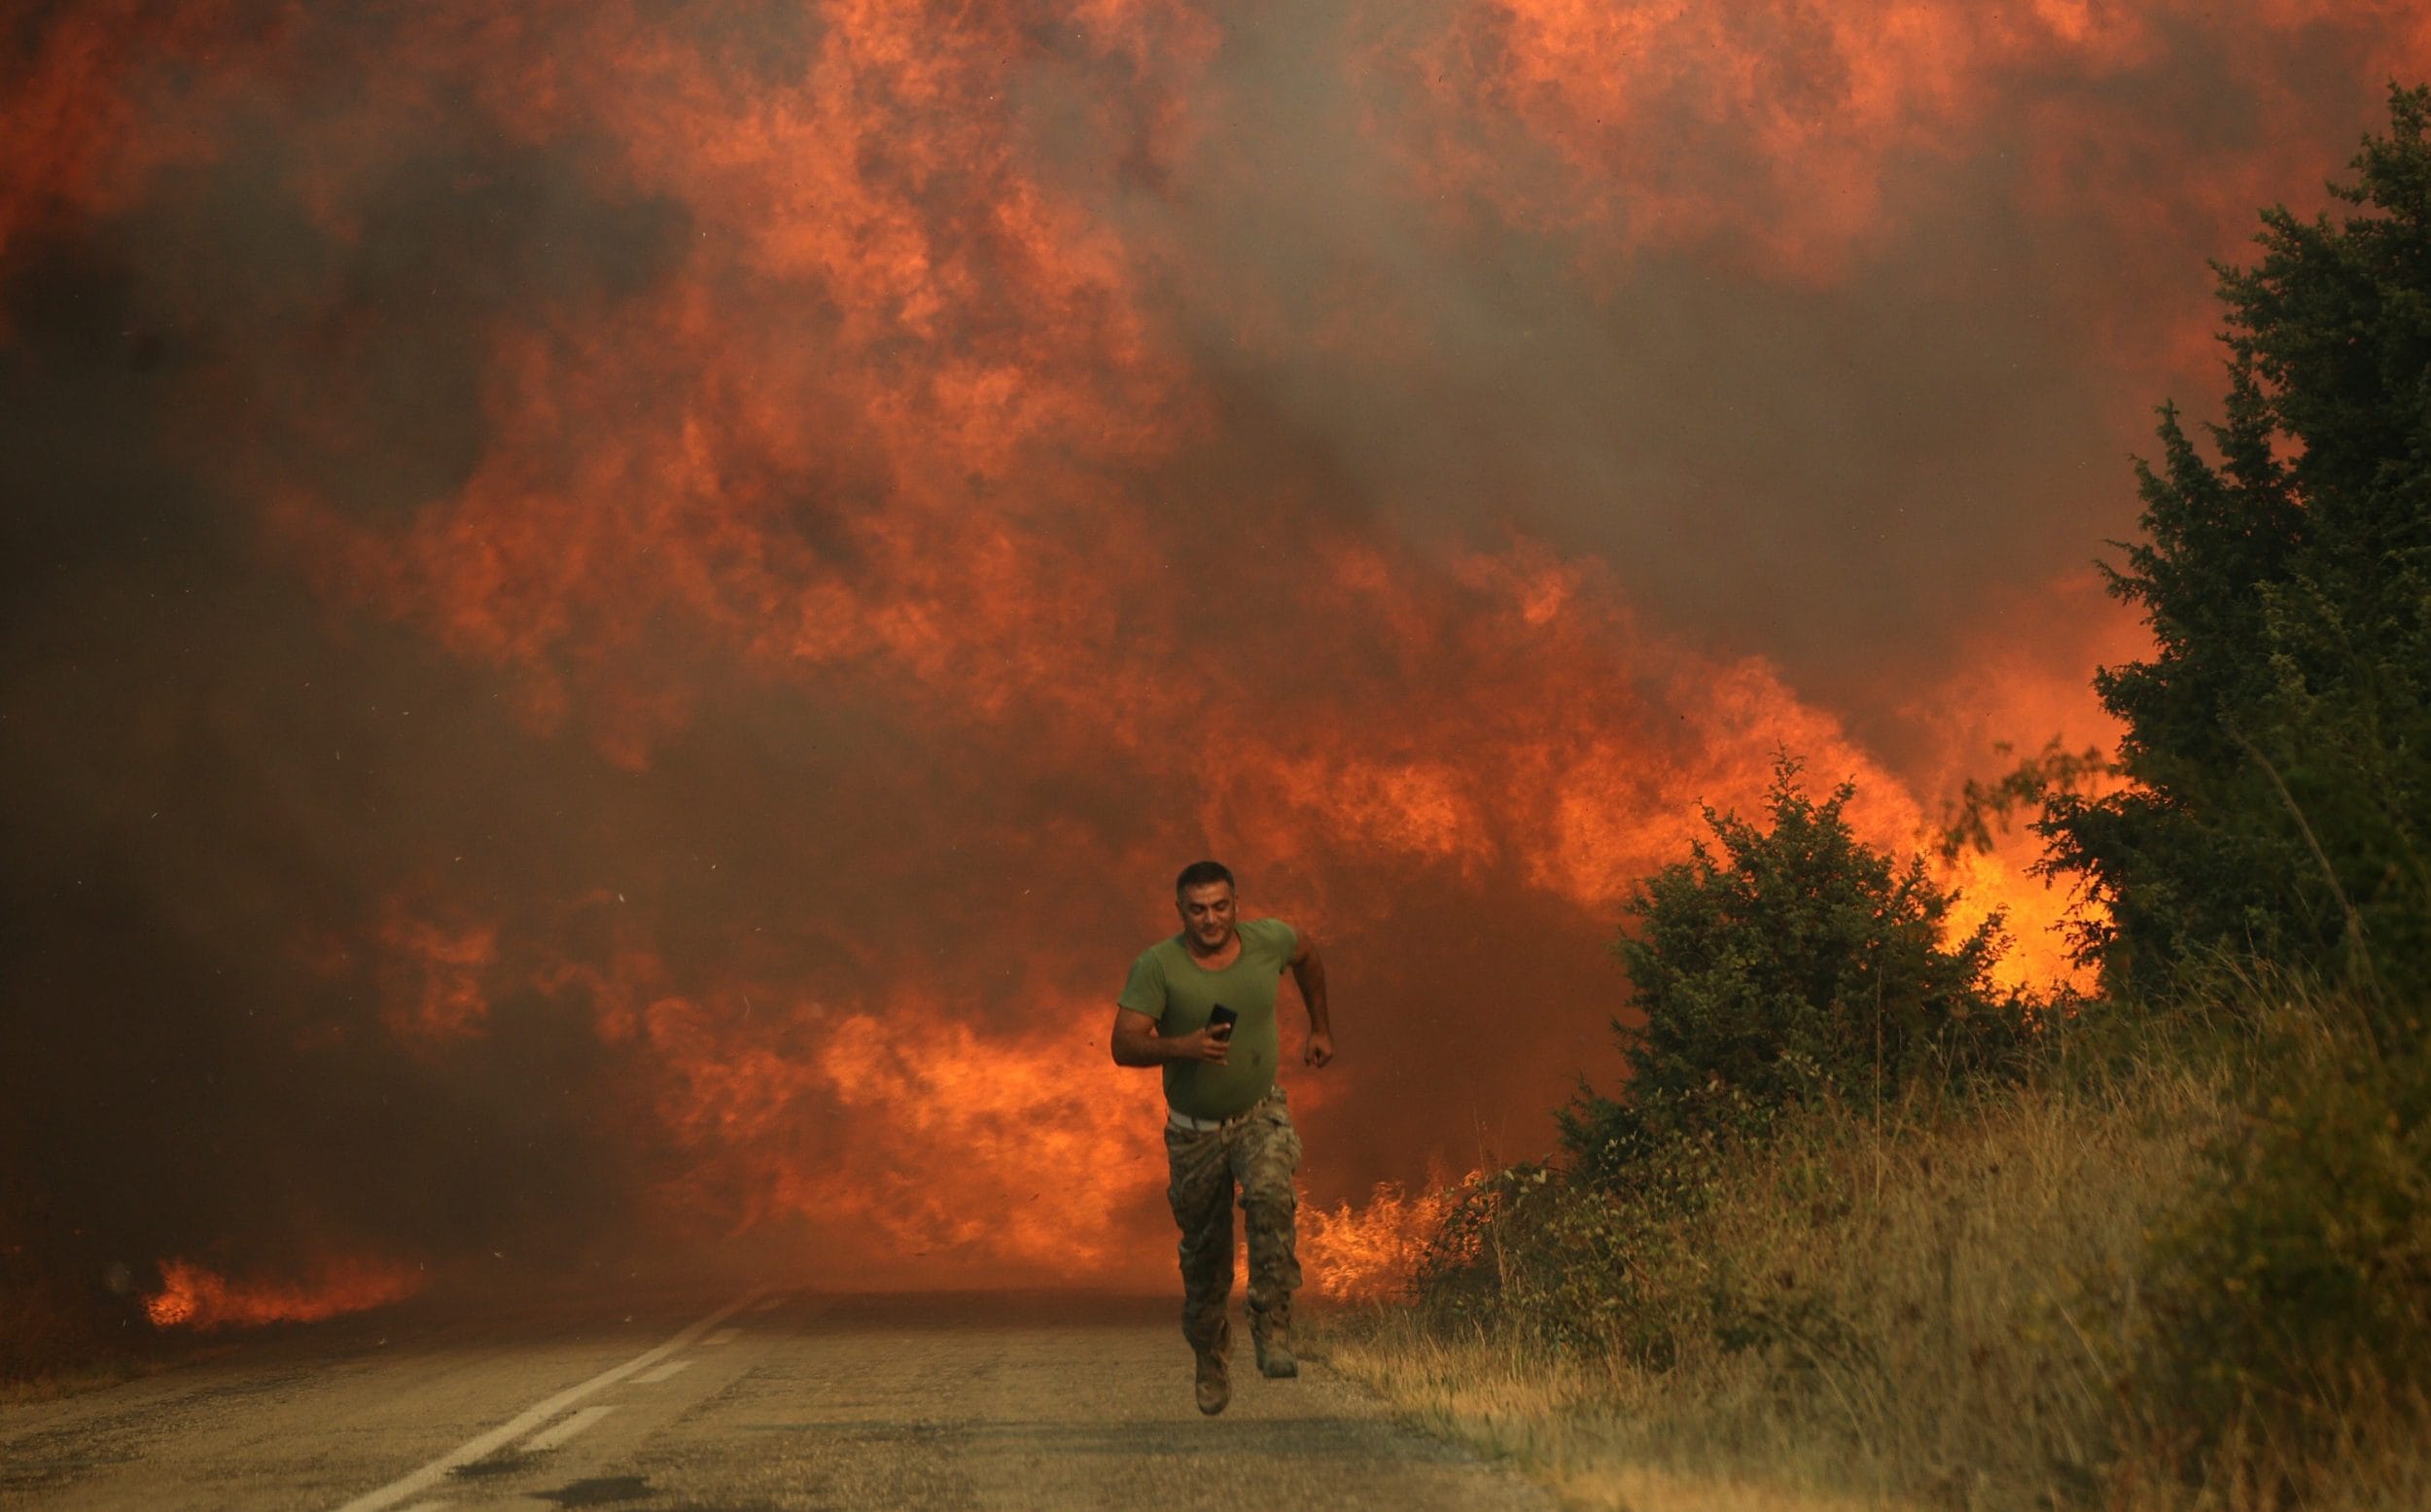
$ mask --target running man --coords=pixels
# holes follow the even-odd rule
[[[1182,931],[1140,953],[1118,1001],[1110,1043],[1118,1066],[1162,1068],[1168,1113],[1169,1199],[1180,1233],[1183,1331],[1195,1352],[1195,1400],[1203,1414],[1219,1414],[1229,1402],[1229,1299],[1234,1275],[1232,1207],[1237,1192],[1246,1222],[1250,1272],[1248,1302],[1257,1365],[1269,1379],[1297,1376],[1289,1336],[1291,1300],[1302,1280],[1295,1254],[1293,1177],[1302,1148],[1276,1075],[1280,1054],[1275,1003],[1281,972],[1291,970],[1310,1018],[1305,1064],[1322,1068],[1333,1056],[1323,966],[1310,941],[1280,919],[1236,920],[1234,876],[1218,862],[1202,860],[1181,871],[1175,887]]]

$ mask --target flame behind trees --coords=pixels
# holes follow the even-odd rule
[[[2258,264],[2221,269],[2232,383],[2207,461],[2174,406],[2163,411],[2161,465],[2138,468],[2145,533],[2111,578],[2115,593],[2143,613],[2159,644],[2153,656],[2103,671],[2096,683],[2106,707],[2126,724],[2120,766],[2133,786],[2105,795],[2060,794],[2048,824],[2058,868],[2081,875],[2105,907],[2085,942],[2114,991],[2161,996],[2221,957],[2253,955],[2293,968],[2386,974],[2397,987],[2422,986],[2431,906],[2431,468],[2419,442],[2431,421],[2431,88],[2393,91],[2389,134],[2368,140],[2337,194],[2353,212],[2308,223],[2281,209],[2265,213]]]
[[[1714,846],[1694,842],[1688,861],[1668,864],[1634,891],[1627,909],[1633,927],[1618,943],[1641,1024],[1617,1023],[1631,1073],[1622,1100],[1589,1095],[1564,1117],[1564,1143],[1590,1176],[1619,1180],[1658,1148],[1688,1141],[1758,1134],[1780,1111],[1830,1100],[1861,1108],[1897,1101],[1911,1088],[1936,1081],[1955,1086],[1984,1078],[2013,1058],[2027,1031],[2029,1002],[1993,984],[1992,968],[2007,939],[1996,915],[1960,932],[1952,928],[1952,898],[1918,855],[1903,861],[1861,841],[1845,816],[1855,790],[1844,783],[1819,802],[1802,791],[1797,763],[1785,757],[1777,765],[1763,824],[1707,809]]]
[[[790,5],[304,7],[91,0],[12,31],[0,136],[0,406],[29,483],[7,522],[7,886],[27,944],[9,958],[0,1264],[38,1231],[65,1296],[116,1262],[205,1254],[236,1276],[295,1275],[328,1242],[377,1253],[554,1256],[585,1236],[765,1237],[822,1274],[1131,1278],[1166,1239],[1137,1130],[1154,1111],[1096,1053],[1110,967],[1167,924],[1159,892],[1179,860],[1216,850],[1242,866],[1255,903],[1311,925],[1343,974],[1345,1059],[1305,1100],[1324,1210],[1495,1138],[1533,1146],[1617,996],[1600,945],[1632,883],[1676,852],[1698,805],[1760,802],[1777,748],[1860,785],[1848,821],[1896,846],[2000,734],[2093,736],[2075,664],[2106,633],[2062,585],[2095,489],[1978,452],[2009,434],[2056,455],[2091,410],[2103,350],[2048,351],[2024,369],[2067,405],[1979,428],[1939,413],[1947,373],[1994,413],[2040,313],[1989,309],[1957,267],[1947,306],[2019,336],[1869,354],[1850,334],[1899,329],[1909,264],[1861,265],[1916,142],[1997,122],[2038,143],[2150,143],[2165,215],[2201,227],[2221,144],[2038,82],[2084,56],[2105,71],[2177,68],[2151,26],[2090,31],[2058,6],[2003,31],[1954,3],[1886,26],[1775,26],[1766,7],[1677,8],[1423,7],[1410,71],[1290,8]],[[2326,31],[2297,6],[2216,51],[2279,145],[2321,112],[2268,70],[2287,27],[2366,56],[2414,40],[2375,19]],[[2005,905],[2026,977],[2058,963],[2029,914],[2058,906],[2008,850],[1964,856],[1955,935]],[[2000,262],[2074,233],[2028,195],[2032,236],[1975,212],[2007,185],[1962,182],[1916,238],[1937,269],[1952,227],[1991,225]],[[1858,107],[1804,133],[1756,88],[1820,61]],[[1515,128],[1575,169],[1478,183],[1457,147]],[[1324,134],[1264,109],[1337,101]],[[1595,214],[1538,216],[1584,174]],[[1987,366],[1915,369],[1908,357],[1965,348]]]

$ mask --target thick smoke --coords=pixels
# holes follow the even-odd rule
[[[1244,871],[1251,905],[1311,926],[1335,968],[1343,1064],[1299,1078],[1319,1201],[1540,1148],[1578,1070],[1610,1079],[1617,898],[1693,828],[1695,802],[1747,803],[1781,747],[1864,784],[1866,824],[1898,842],[1995,738],[2091,737],[2089,664],[2132,645],[2083,566],[2133,514],[2124,465],[2152,399],[2207,392],[2202,256],[2232,252],[2259,201],[2305,194],[2372,115],[2378,71],[2421,39],[2288,6],[2222,32],[2181,6],[1992,23],[1955,4],[1928,28],[1791,27],[1783,8],[1420,7],[961,6],[900,13],[745,3],[544,8],[53,5],[15,24],[0,70],[0,390],[8,960],[0,1063],[0,1250],[17,1270],[96,1287],[114,1261],[297,1277],[329,1256],[562,1266],[632,1242],[750,1235],[838,1283],[1163,1276],[1151,1086],[1104,1064],[1107,1004],[1181,861],[1215,852]],[[1980,902],[2051,906],[1997,867],[1975,875]]]

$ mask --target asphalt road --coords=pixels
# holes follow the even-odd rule
[[[671,1298],[605,1309],[562,1304],[452,1318],[404,1313],[240,1343],[215,1358],[74,1398],[0,1408],[0,1507],[434,1510],[444,1508],[786,1509],[1544,1509],[1551,1504],[1522,1480],[1393,1424],[1377,1401],[1310,1363],[1296,1382],[1258,1379],[1242,1335],[1231,1409],[1211,1421],[1191,1405],[1190,1359],[1167,1301],[1101,1298],[836,1297],[779,1293],[746,1298]]]

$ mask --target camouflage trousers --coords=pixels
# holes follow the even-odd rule
[[[1233,1206],[1236,1198],[1245,1217],[1250,1276],[1248,1302],[1253,1329],[1262,1335],[1271,1325],[1288,1326],[1291,1299],[1302,1280],[1295,1252],[1295,1196],[1293,1178],[1303,1146],[1289,1117],[1284,1091],[1279,1085],[1244,1116],[1220,1129],[1201,1133],[1168,1126],[1165,1135],[1171,1178],[1168,1198],[1180,1234],[1179,1253],[1184,1288],[1181,1327],[1195,1350],[1228,1357],[1230,1337],[1227,1311],[1234,1276]]]

